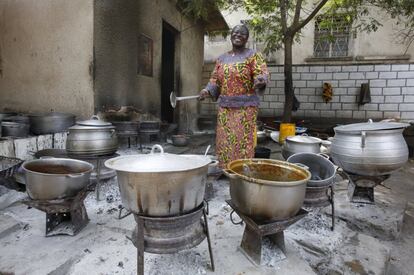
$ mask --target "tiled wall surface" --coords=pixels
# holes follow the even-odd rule
[[[405,120],[414,120],[414,64],[393,64],[367,65],[301,65],[293,66],[293,77],[296,96],[301,104],[298,111],[293,113],[295,117],[331,118],[376,119],[398,117]],[[282,116],[284,101],[284,77],[282,65],[274,66],[270,65],[269,70],[271,74],[267,89],[262,99],[260,107],[260,116]],[[361,83],[370,83],[371,102],[364,105],[358,105]],[[325,103],[322,98],[322,86],[326,81],[333,86],[333,97],[331,102]],[[216,104],[206,100],[200,106],[200,115],[211,115],[215,113]],[[213,68],[213,64],[207,64],[204,69],[203,78],[205,84],[208,80],[209,74]]]

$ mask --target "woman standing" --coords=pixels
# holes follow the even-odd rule
[[[245,48],[249,35],[248,28],[244,25],[236,25],[231,32],[231,36],[232,50],[220,56],[216,62],[215,68],[207,85],[200,93],[200,100],[211,96],[214,100],[218,100],[218,108],[216,138],[216,152],[219,162],[220,168],[225,168],[228,163],[237,159],[250,158],[254,158],[254,140],[259,102],[258,94],[262,94],[265,89],[268,77],[268,72],[266,64],[261,54],[251,49]]]

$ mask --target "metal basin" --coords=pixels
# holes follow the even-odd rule
[[[106,167],[116,170],[123,206],[136,214],[156,217],[181,215],[189,212],[200,205],[203,201],[204,197],[208,168],[211,161],[209,157],[190,155],[186,156],[182,155],[166,154],[160,145],[155,145],[150,154],[132,155],[127,155],[110,159],[105,162]],[[155,153],[155,148],[161,149],[161,153]]]
[[[284,161],[261,159],[243,159],[230,162],[224,172],[226,176],[230,178],[230,193],[232,201],[242,213],[258,220],[283,220],[294,216],[300,209],[304,200],[307,182],[311,176],[310,172],[301,167]]]
[[[22,166],[25,173],[26,190],[31,199],[38,200],[51,200],[74,196],[75,195],[89,184],[90,179],[90,175],[93,169],[93,165],[84,161],[61,158],[48,158],[46,159],[32,160],[24,162]]]

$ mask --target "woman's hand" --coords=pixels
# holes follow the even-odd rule
[[[261,90],[265,88],[266,86],[266,82],[264,78],[260,77],[259,77],[257,78],[256,78],[254,86],[255,91],[256,90]]]
[[[207,91],[209,90],[203,89],[202,89],[199,94],[199,96],[198,100],[202,101],[203,100],[206,98],[210,97],[211,96],[209,92]]]

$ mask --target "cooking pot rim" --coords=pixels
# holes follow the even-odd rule
[[[202,168],[202,167],[206,167],[211,163],[211,159],[209,157],[201,155],[183,155],[163,153],[161,154],[157,153],[155,154],[144,154],[126,155],[120,156],[106,160],[104,164],[106,167],[118,171],[132,173],[144,173],[148,174],[153,173],[168,173],[181,172],[190,171]],[[187,158],[192,157],[197,157],[201,160],[199,164],[193,167],[189,168],[179,168],[173,169],[169,168],[169,170],[162,171],[142,171],[138,169],[135,169],[127,167],[122,167],[122,168],[115,164],[116,161],[127,158],[148,158],[154,156],[161,156],[159,155],[170,156],[178,156],[184,158],[187,156]]]
[[[50,176],[54,177],[59,176],[65,177],[67,175],[83,175],[89,173],[91,173],[94,168],[94,166],[88,162],[80,160],[68,158],[59,158],[49,157],[51,158],[42,159],[38,159],[28,160],[24,162],[23,163],[21,167],[25,172],[29,172],[33,174],[36,174],[44,176]],[[31,170],[26,168],[27,165],[36,162],[41,162],[39,163],[46,162],[52,162],[55,161],[64,161],[80,163],[84,164],[84,165],[89,167],[88,170],[80,172],[73,173],[61,174],[43,173]]]
[[[260,184],[278,187],[291,187],[301,185],[307,183],[311,177],[311,173],[307,170],[297,165],[284,161],[277,160],[271,159],[254,158],[252,159],[240,159],[232,161],[227,165],[227,169],[233,174],[242,179],[250,183]],[[234,164],[239,162],[243,163],[248,161],[251,162],[270,164],[270,165],[279,166],[291,167],[295,169],[305,173],[307,176],[303,180],[285,182],[281,181],[273,181],[251,178],[236,172],[231,168]]]
[[[342,125],[335,127],[334,130],[335,132],[346,133],[359,133],[363,131],[368,132],[388,131],[391,130],[403,129],[411,125],[407,123],[395,122],[364,122],[362,123],[358,123]]]
[[[36,113],[28,114],[26,115],[33,118],[42,117],[76,117],[75,115],[70,113],[56,112],[50,112],[46,113]]]
[[[304,135],[306,136],[300,135],[296,135],[298,136],[290,136],[286,137],[286,139],[288,142],[292,142],[302,144],[320,144],[322,143],[322,139],[316,137],[310,136]],[[295,140],[297,139],[305,139],[303,140]]]

